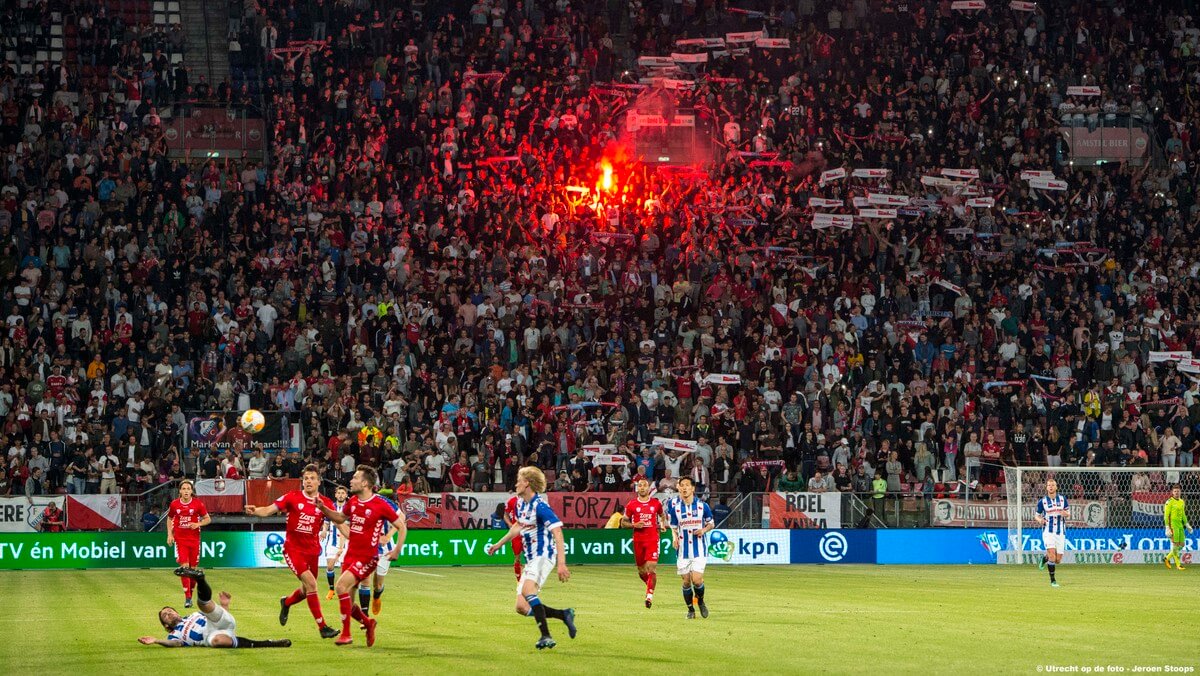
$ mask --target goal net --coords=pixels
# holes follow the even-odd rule
[[[1008,467],[1004,469],[1007,500],[1008,539],[997,556],[998,563],[1038,563],[1043,553],[1042,530],[1035,518],[1037,502],[1044,496],[1047,480],[1056,479],[1059,493],[1067,498],[1070,515],[1067,521],[1065,563],[1127,564],[1142,563],[1161,563],[1171,546],[1163,523],[1163,506],[1174,484],[1180,483],[1191,522],[1200,527],[1200,468]],[[1188,537],[1184,555],[1185,565],[1194,557],[1200,562],[1200,533]]]

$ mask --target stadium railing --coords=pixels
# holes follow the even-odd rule
[[[837,492],[705,492],[702,496],[712,508],[722,528],[962,528],[1003,526],[1007,524],[1007,496],[1002,466],[986,464],[982,466],[984,481],[937,483],[928,490],[921,484],[902,484],[900,491]],[[141,493],[122,495],[123,528],[127,530],[163,530],[163,514],[176,492],[176,484],[168,481]],[[298,481],[246,480],[241,504],[266,504],[285,491],[298,486]],[[253,530],[280,527],[284,518],[258,519],[243,516],[237,508],[214,514],[214,529]],[[325,479],[322,489],[331,494],[335,484]],[[146,519],[148,515],[153,515],[153,524]]]

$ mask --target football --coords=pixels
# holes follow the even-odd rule
[[[265,417],[259,410],[253,409],[248,409],[240,416],[239,423],[241,429],[250,434],[256,434],[262,431],[265,425]]]

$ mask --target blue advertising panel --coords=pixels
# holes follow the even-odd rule
[[[996,564],[996,552],[1002,550],[1007,533],[1004,529],[882,529],[877,531],[876,540],[877,562],[881,564]]]
[[[1159,528],[1067,528],[1065,535],[1066,551],[1168,551],[1172,544],[1163,529]],[[1042,551],[1044,547],[1042,540],[1042,531],[1036,528],[1022,530],[1022,551]],[[1200,532],[1186,538],[1187,548],[1196,551],[1200,546]]]
[[[844,529],[836,530],[806,529],[791,530],[791,563],[815,564],[834,563],[847,563],[872,564],[876,563],[876,531]]]

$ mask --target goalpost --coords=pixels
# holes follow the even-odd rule
[[[1059,493],[1067,498],[1070,514],[1066,527],[1066,550],[1063,563],[1129,564],[1142,563],[1161,564],[1171,546],[1163,524],[1163,506],[1174,484],[1180,483],[1190,519],[1197,531],[1186,539],[1184,565],[1193,557],[1200,563],[1200,469],[1200,468],[1124,467],[1005,467],[1005,486],[1007,501],[1008,538],[997,557],[997,562],[1036,564],[1043,555],[1042,530],[1035,520],[1036,504],[1045,494],[1045,484],[1050,477],[1056,480]]]

